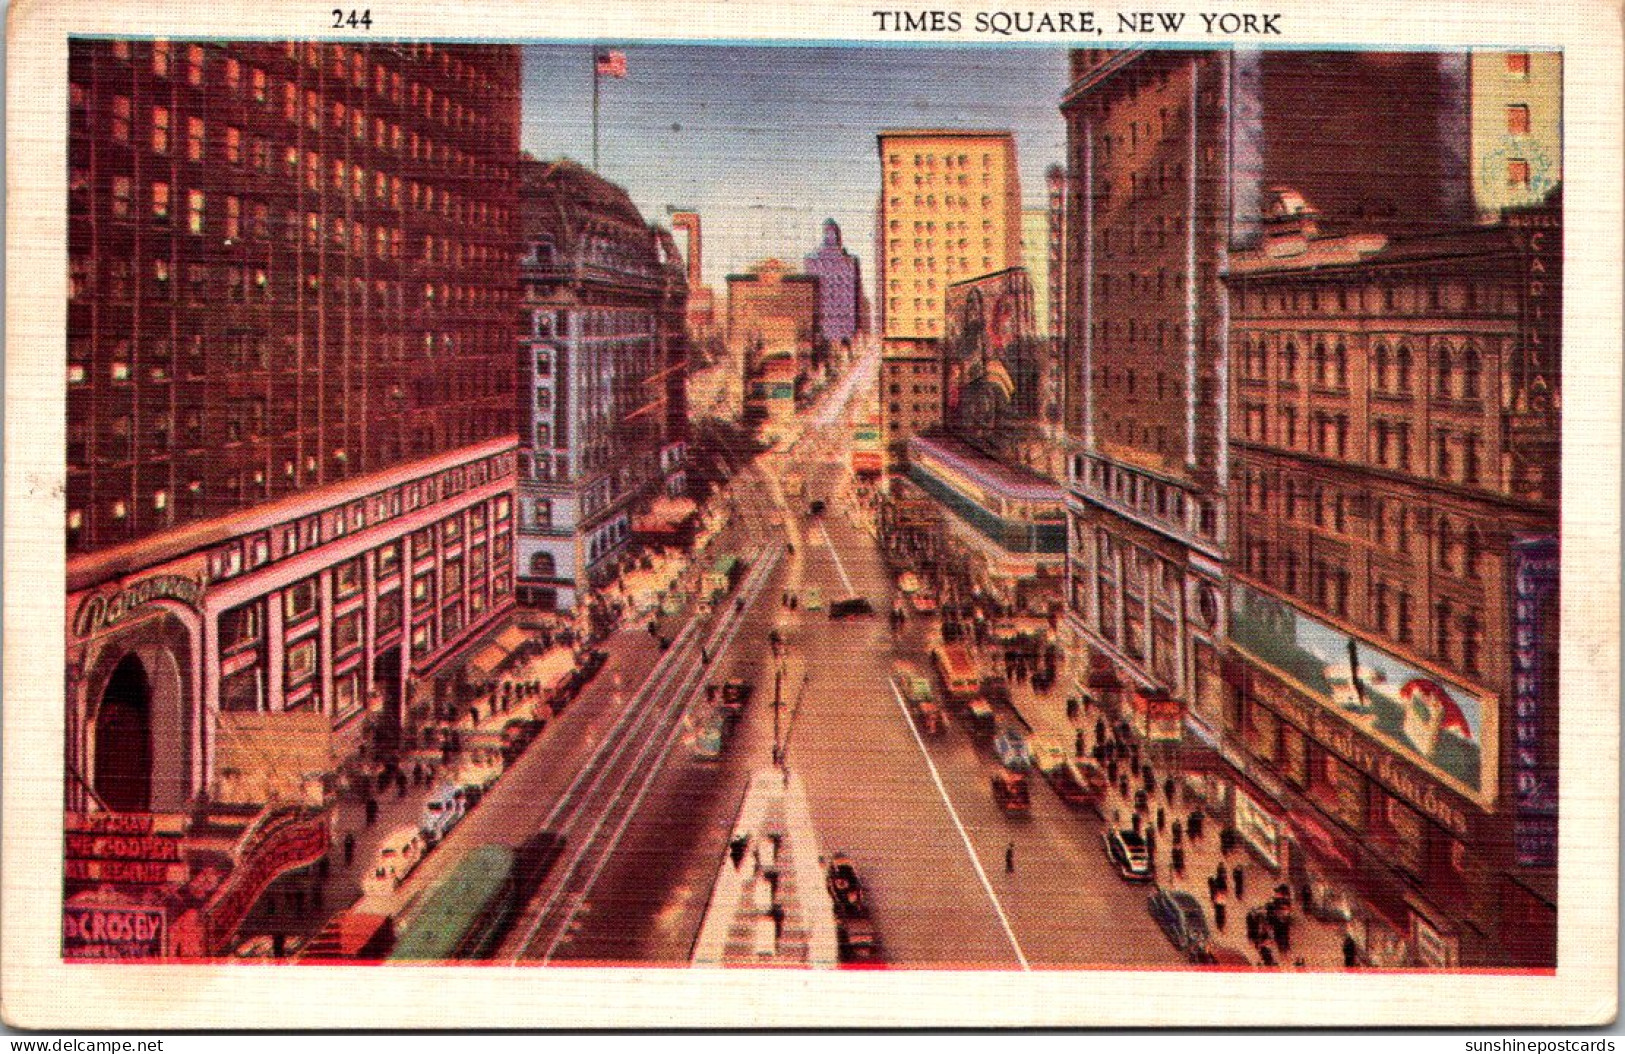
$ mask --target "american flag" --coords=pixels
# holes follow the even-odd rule
[[[597,76],[606,76],[621,79],[626,76],[627,67],[625,53],[620,51],[599,52],[595,58],[595,71]]]

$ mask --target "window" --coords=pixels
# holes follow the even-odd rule
[[[130,142],[132,115],[132,106],[131,99],[126,96],[118,96],[113,99],[111,125],[111,136],[116,141],[126,143]]]
[[[189,161],[201,161],[204,155],[205,137],[205,126],[202,118],[190,117],[187,120],[187,139],[186,154]]]
[[[114,176],[111,182],[111,213],[116,218],[129,218],[132,213],[132,182],[129,176]]]
[[[242,148],[242,134],[241,129],[234,127],[227,127],[225,133],[225,153],[227,162],[233,164],[241,164],[243,159]]]
[[[299,622],[312,615],[316,611],[317,591],[316,578],[308,578],[287,587],[283,594],[284,618],[287,623]]]
[[[362,641],[364,612],[359,609],[336,619],[333,624],[333,651],[336,656],[341,656],[358,648]]]
[[[1531,179],[1531,170],[1529,162],[1524,159],[1508,159],[1507,164],[1507,187],[1518,189],[1528,189]]]
[[[1517,80],[1525,80],[1529,77],[1530,69],[1530,54],[1525,52],[1509,52],[1506,56],[1506,66],[1508,77]]]
[[[203,234],[205,203],[205,194],[201,191],[192,190],[188,194],[188,231],[195,235]]]
[[[1527,135],[1530,131],[1530,115],[1529,106],[1522,104],[1514,104],[1506,106],[1507,132],[1513,135]]]
[[[286,684],[289,689],[303,685],[315,678],[317,665],[317,641],[313,636],[289,647],[285,661]]]
[[[153,42],[151,51],[152,71],[156,77],[165,78],[170,75],[172,63],[172,47],[169,41],[160,40]]]
[[[340,564],[334,569],[334,588],[336,597],[341,599],[352,595],[360,590],[362,583],[362,576],[360,559],[356,558]]]
[[[198,86],[202,85],[204,77],[204,52],[201,46],[193,44],[188,46],[186,52],[186,80],[189,85]]]
[[[221,613],[219,624],[219,642],[221,651],[226,652],[259,642],[264,632],[263,602],[257,601]]]
[[[153,107],[151,111],[151,148],[154,153],[161,154],[167,154],[170,147],[170,113],[168,109],[163,107]]]
[[[375,610],[375,631],[379,635],[398,629],[402,621],[402,601],[399,589],[379,596]]]

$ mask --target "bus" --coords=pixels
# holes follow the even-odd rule
[[[387,961],[435,962],[486,958],[497,947],[513,918],[519,901],[515,880],[515,854],[510,848],[489,844],[473,851],[443,880],[428,893],[424,907],[400,935]]]
[[[852,471],[855,476],[864,477],[878,476],[883,468],[880,425],[876,420],[862,420],[853,424],[850,458]]]
[[[933,661],[942,684],[945,697],[952,702],[966,702],[979,693],[981,686],[981,679],[979,666],[965,645],[956,642],[942,645],[932,651]]]
[[[702,585],[702,592],[711,603],[715,603],[734,588],[738,581],[742,570],[742,562],[738,556],[725,554],[717,558],[712,567],[705,575]]]

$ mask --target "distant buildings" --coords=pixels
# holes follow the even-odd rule
[[[1021,214],[1021,265],[1031,279],[1033,298],[1033,335],[1046,338],[1051,335],[1050,284],[1051,255],[1050,250],[1050,210],[1044,209],[1024,209]]]
[[[80,40],[69,46],[67,388],[67,808],[179,814],[199,802],[264,802],[270,794],[302,795],[322,772],[245,770],[220,762],[227,737],[238,757],[269,757],[295,737],[324,759],[345,759],[369,745],[389,750],[440,662],[512,604],[513,358],[520,55],[516,47]]]
[[[520,263],[525,328],[520,337],[520,414],[518,582],[520,603],[545,610],[575,609],[590,589],[607,584],[632,533],[634,517],[661,495],[681,492],[686,420],[673,404],[681,398],[686,345],[681,344],[685,309],[683,265],[670,238],[648,225],[623,190],[568,160],[541,164],[526,158],[521,166],[521,205],[527,253]]]
[[[909,437],[941,421],[940,392],[941,381],[938,343],[944,334],[944,303],[949,284],[1021,265],[1020,189],[1013,136],[1005,131],[901,130],[881,132],[877,138],[883,178],[877,240],[883,354],[879,376],[882,427],[889,467],[903,463]]]
[[[819,281],[815,276],[791,272],[782,261],[769,258],[745,273],[728,275],[727,368],[738,371],[744,391],[743,416],[748,419],[782,418],[787,404],[793,412],[797,390],[807,372],[819,325]]]
[[[823,226],[823,239],[819,251],[804,258],[804,273],[817,279],[819,288],[818,327],[820,336],[834,350],[853,339],[861,327],[862,319],[860,312],[861,278],[858,258],[844,248],[840,227],[834,219],[827,219]]]

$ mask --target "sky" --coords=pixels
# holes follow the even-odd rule
[[[795,265],[820,245],[823,220],[833,218],[841,225],[847,249],[861,257],[866,290],[871,286],[874,211],[880,180],[875,133],[892,128],[980,128],[1015,132],[1025,208],[1044,206],[1044,169],[1064,160],[1065,128],[1057,107],[1066,84],[1066,52],[1062,49],[685,45],[606,45],[627,55],[627,77],[600,80],[599,174],[625,188],[648,221],[668,226],[671,209],[697,210],[702,218],[704,279],[722,296],[724,277],[772,255]],[[591,164],[591,46],[531,45],[525,48],[522,147],[544,161],[564,156]]]

